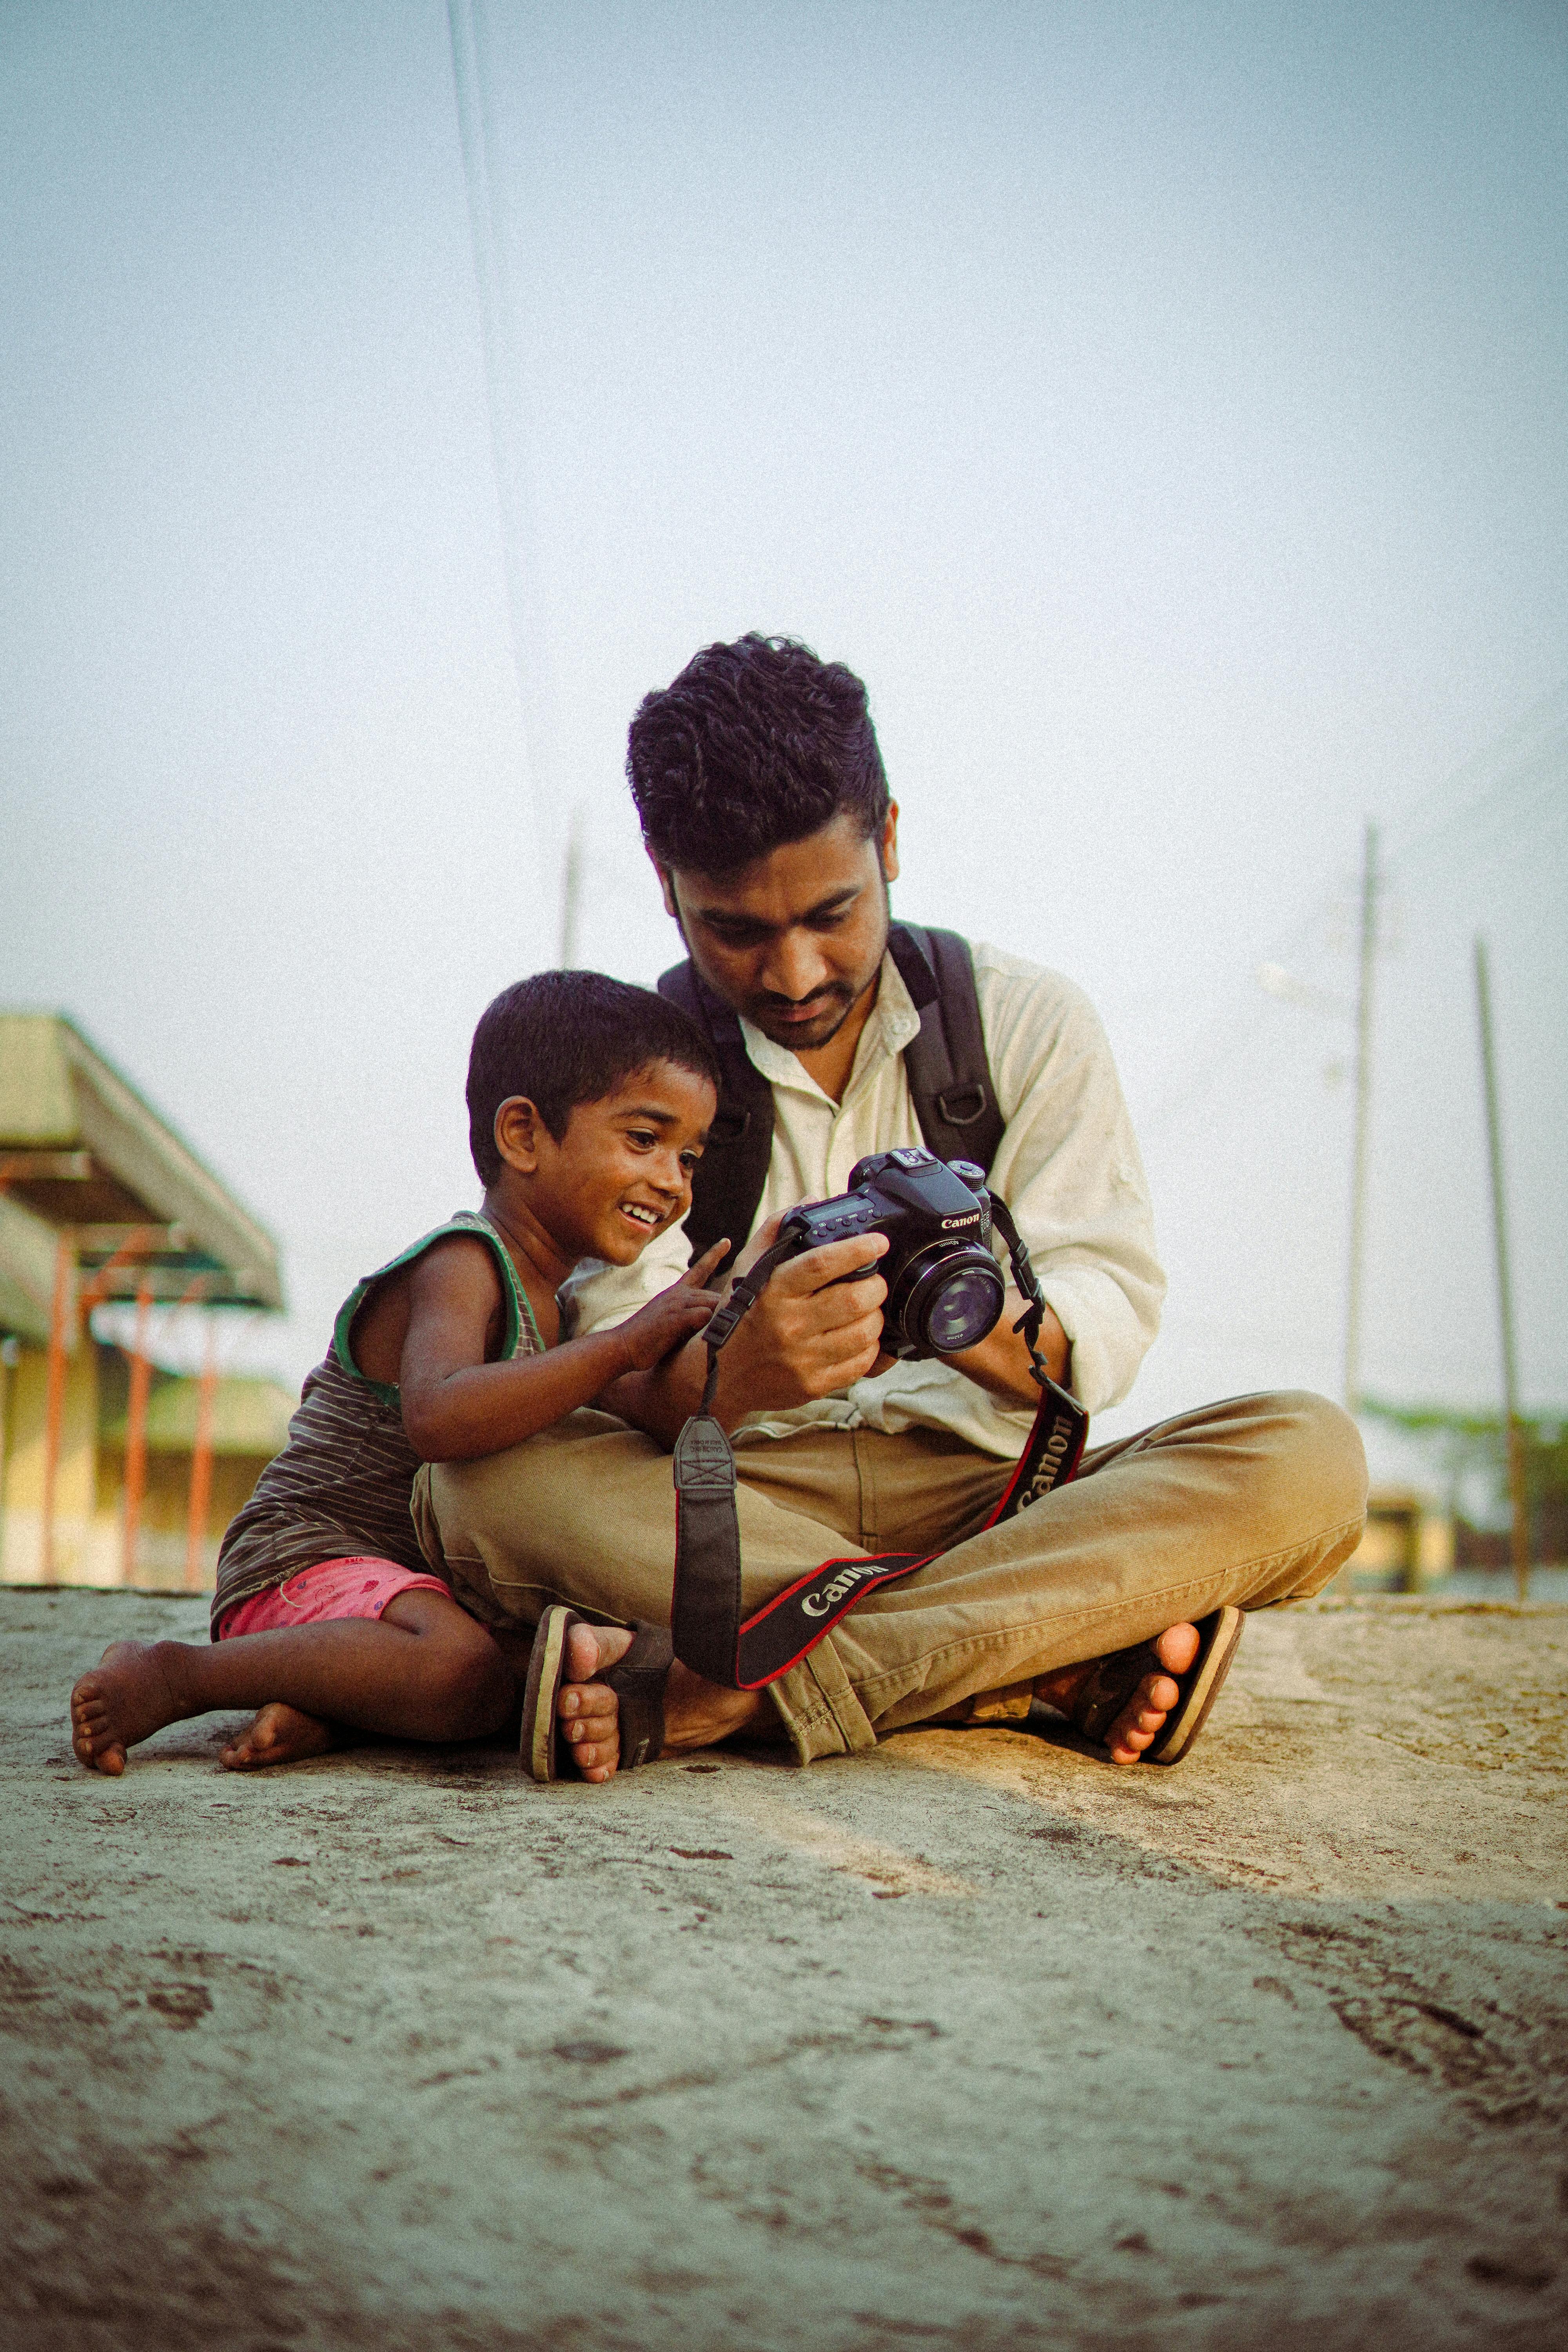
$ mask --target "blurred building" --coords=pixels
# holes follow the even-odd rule
[[[223,1529],[281,1443],[293,1400],[272,1382],[218,1375],[216,1318],[237,1308],[278,1310],[282,1303],[276,1244],[233,1194],[70,1022],[57,1014],[0,1013],[0,1582],[207,1584]],[[205,1369],[194,1379],[158,1372],[150,1357],[153,1309],[174,1304],[202,1317],[208,1326]],[[134,1303],[134,1335],[128,1349],[106,1347],[91,1335],[92,1308],[111,1300]]]
[[[1358,1590],[1418,1592],[1448,1578],[1455,1566],[1455,1522],[1451,1512],[1435,1504],[1431,1496],[1414,1486],[1373,1484],[1369,1494],[1366,1527],[1358,1549],[1340,1574],[1340,1582]]]

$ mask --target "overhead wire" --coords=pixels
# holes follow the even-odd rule
[[[1483,827],[1485,839],[1468,859],[1471,869],[1515,854],[1521,834],[1555,833],[1568,818],[1568,693],[1567,681],[1539,700],[1501,735],[1456,769],[1405,810],[1383,859],[1383,886],[1405,876],[1473,826]],[[1139,1118],[1142,1130],[1152,1137],[1207,1092],[1226,1071],[1238,1071],[1243,1051],[1271,1015],[1267,999],[1220,1013],[1184,1051],[1188,1074]],[[1329,890],[1280,941],[1257,960],[1288,966],[1317,925],[1332,917],[1337,895]],[[1453,797],[1470,787],[1471,796],[1454,807]]]
[[[542,649],[532,619],[525,560],[529,507],[516,405],[521,376],[520,342],[507,255],[507,226],[500,136],[489,75],[481,0],[447,0],[452,71],[470,228],[512,662],[517,690],[525,789],[531,807],[544,896],[552,900],[557,886],[557,830],[542,781]]]

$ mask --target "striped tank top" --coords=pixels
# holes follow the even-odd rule
[[[413,1482],[421,1465],[404,1431],[398,1388],[367,1379],[354,1365],[349,1344],[353,1323],[374,1286],[451,1234],[472,1234],[489,1244],[500,1280],[504,1325],[499,1361],[544,1350],[537,1324],[501,1234],[481,1213],[460,1212],[357,1284],[337,1315],[329,1355],[306,1381],[284,1450],[265,1469],[251,1497],[231,1522],[221,1546],[211,1618],[214,1638],[224,1612],[321,1560],[365,1554],[390,1559],[417,1572],[430,1572],[417,1542],[410,1510]]]

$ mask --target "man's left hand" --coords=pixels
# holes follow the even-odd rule
[[[969,1349],[942,1359],[976,1382],[1005,1408],[1034,1410],[1040,1391],[1034,1378],[1029,1350],[1022,1336],[1012,1328],[1024,1311],[1024,1301],[1009,1284],[1001,1318],[987,1338]],[[1070,1362],[1070,1343],[1062,1326],[1047,1305],[1037,1345],[1053,1379],[1065,1385]],[[883,1352],[872,1367],[870,1378],[891,1369],[898,1360]]]

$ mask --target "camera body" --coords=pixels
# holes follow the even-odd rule
[[[991,1248],[991,1205],[983,1170],[971,1161],[944,1162],[921,1148],[909,1147],[867,1156],[854,1166],[846,1194],[791,1210],[781,1224],[778,1246],[788,1255],[861,1234],[885,1233],[890,1244],[887,1255],[843,1280],[879,1271],[888,1283],[883,1344],[885,1352],[905,1361],[954,1354],[978,1344],[1000,1319],[1005,1295],[1004,1276]]]

